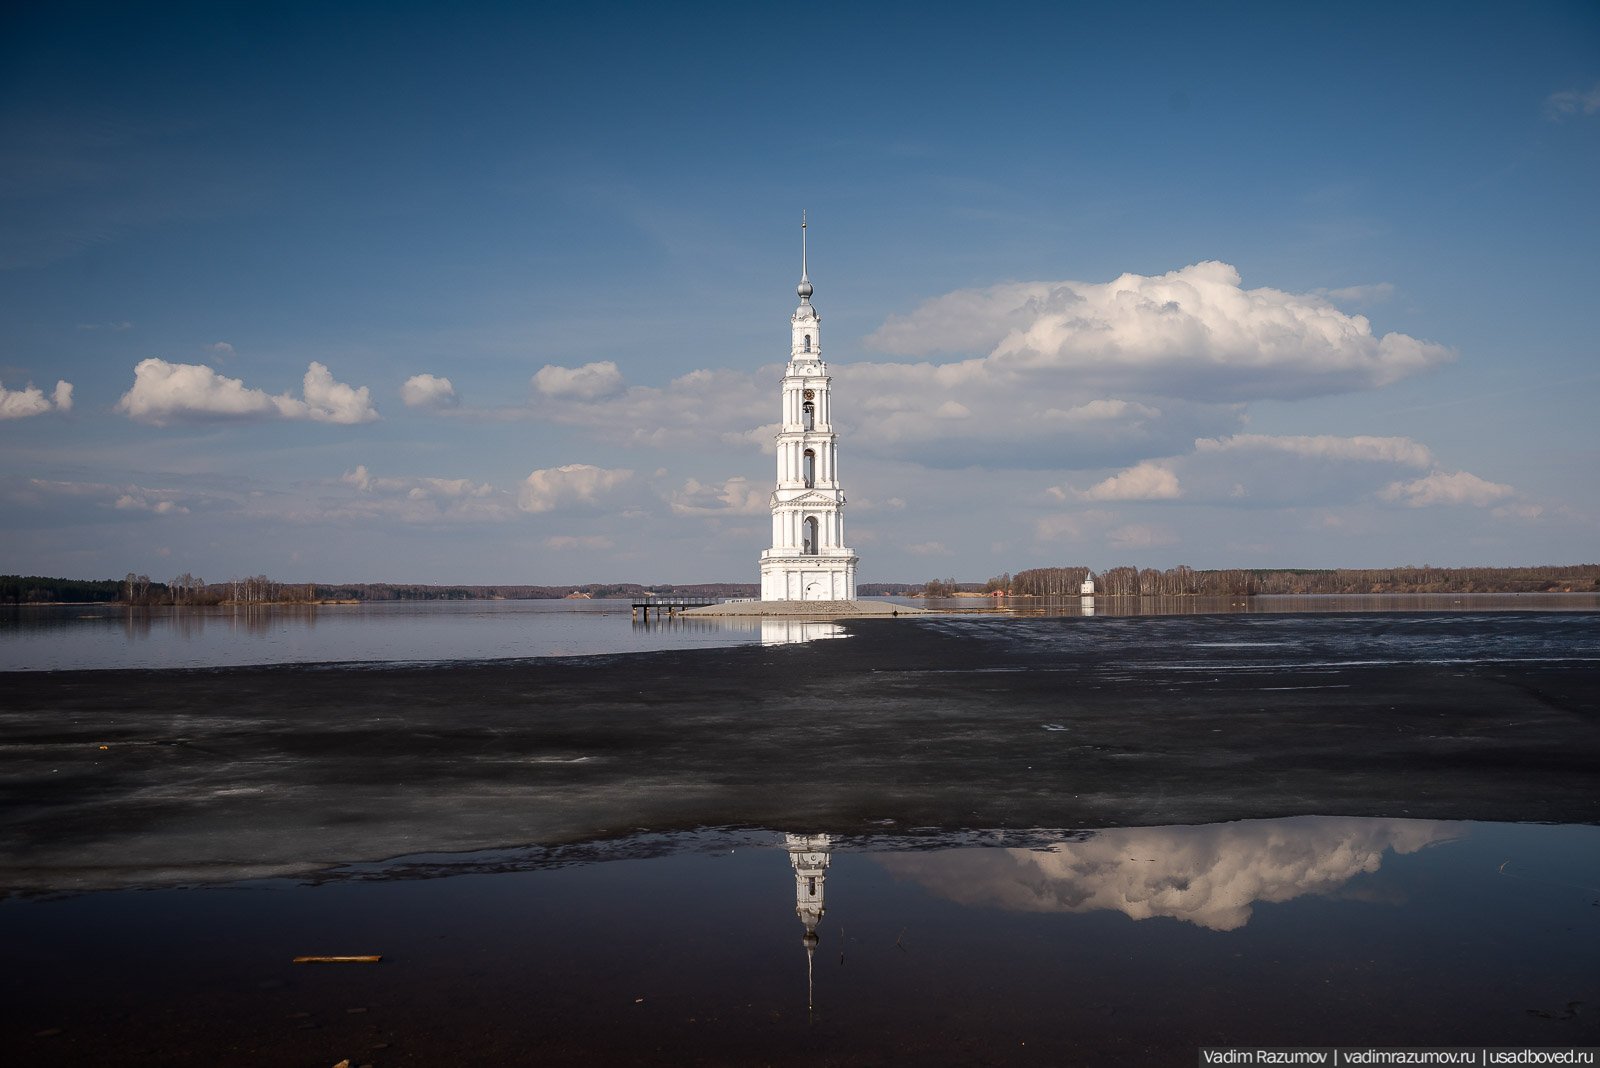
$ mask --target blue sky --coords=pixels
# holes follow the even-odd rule
[[[1034,565],[1383,566],[1593,562],[1600,537],[1596,292],[1600,289],[1600,11],[1592,3],[1508,5],[939,5],[340,5],[54,6],[8,15],[0,52],[0,571],[80,576],[266,573],[281,580],[477,582],[754,581],[774,467],[769,445],[798,272],[798,212],[809,210],[812,274],[835,391],[848,541],[862,553],[862,582],[985,577]]]

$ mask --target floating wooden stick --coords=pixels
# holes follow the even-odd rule
[[[379,963],[382,959],[381,955],[308,955],[293,957],[293,964],[334,963],[357,963],[372,964]]]

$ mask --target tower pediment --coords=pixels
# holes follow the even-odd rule
[[[771,505],[775,507],[779,505],[789,506],[800,505],[833,506],[842,506],[845,502],[843,495],[812,490],[793,497],[783,497],[779,491],[774,491],[771,500]]]

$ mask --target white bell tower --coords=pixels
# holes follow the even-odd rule
[[[842,514],[846,500],[840,488],[837,464],[837,438],[831,423],[831,380],[821,356],[820,317],[810,302],[813,291],[806,264],[806,221],[802,218],[802,277],[797,289],[801,303],[791,318],[791,353],[781,385],[781,427],[777,437],[777,484],[771,498],[772,548],[763,552],[760,564],[763,601],[853,601],[856,597],[855,569],[859,558],[844,544]]]

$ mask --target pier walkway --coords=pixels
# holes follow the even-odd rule
[[[712,597],[655,597],[633,601],[631,605],[633,618],[648,621],[653,610],[659,616],[663,615],[671,617],[692,608],[703,608],[721,604],[721,599]]]

